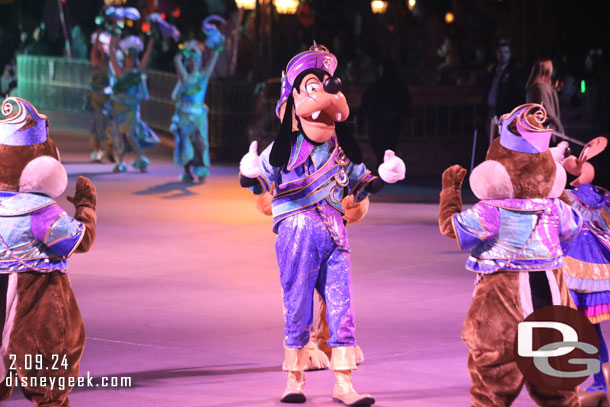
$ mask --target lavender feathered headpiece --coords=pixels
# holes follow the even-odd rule
[[[169,23],[164,20],[161,14],[157,13],[153,13],[147,17],[147,21],[156,28],[160,36],[164,39],[171,38],[177,42],[180,36],[180,31],[173,25]]]
[[[126,37],[119,42],[119,48],[123,51],[135,50],[139,53],[143,52],[144,48],[144,44],[140,38],[134,35],[129,35],[131,36]]]

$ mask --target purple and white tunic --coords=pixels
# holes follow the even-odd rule
[[[610,193],[604,189],[596,187],[590,184],[585,184],[567,192],[574,206],[583,215],[583,228],[576,238],[563,245],[565,256],[565,265],[563,271],[573,299],[578,308],[589,318],[592,323],[598,323],[604,320],[610,319]]]
[[[84,235],[85,227],[81,222],[71,217],[52,199],[38,194],[0,191],[0,273],[29,272],[49,273],[57,271],[63,273],[67,272],[68,263],[67,259],[79,245]]]

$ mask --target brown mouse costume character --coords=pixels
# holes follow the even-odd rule
[[[499,136],[493,140],[484,162],[474,169],[470,177],[470,187],[481,201],[471,209],[463,211],[460,189],[466,170],[457,165],[449,168],[443,173],[443,186],[440,198],[439,227],[444,235],[456,239],[461,250],[472,250],[465,268],[478,274],[473,299],[462,329],[462,338],[469,348],[468,367],[472,379],[470,392],[473,406],[509,406],[519,394],[524,382],[533,400],[540,406],[580,406],[575,387],[572,391],[560,391],[539,387],[525,380],[514,359],[513,345],[518,323],[536,309],[549,305],[564,305],[574,307],[566,283],[559,269],[564,264],[559,241],[573,238],[581,228],[581,215],[559,199],[566,185],[566,175],[562,166],[556,164],[548,147],[552,132],[541,127],[547,115],[541,105],[525,104],[502,116],[498,125]]]
[[[75,196],[68,199],[75,205],[75,215],[71,218],[53,199],[62,194],[67,185],[67,174],[60,162],[58,150],[48,135],[48,118],[38,113],[30,103],[18,98],[9,98],[2,102],[0,120],[0,314],[0,351],[3,361],[0,365],[0,401],[10,396],[14,384],[18,382],[25,396],[39,406],[68,406],[69,378],[78,376],[79,364],[85,341],[85,332],[81,316],[71,288],[67,273],[67,258],[74,252],[87,252],[94,241],[96,226],[96,190],[88,178],[78,177]],[[45,386],[34,383],[44,377]],[[59,380],[64,381],[65,386],[59,386]]]

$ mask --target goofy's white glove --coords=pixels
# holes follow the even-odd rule
[[[250,145],[248,153],[243,156],[240,162],[240,171],[243,176],[250,178],[257,178],[262,172],[261,159],[257,152],[258,145],[257,141],[253,141]]]
[[[391,150],[386,150],[384,157],[384,162],[379,166],[378,171],[380,177],[384,182],[389,183],[394,183],[401,180],[405,179],[406,167],[404,161],[395,155],[395,153]]]

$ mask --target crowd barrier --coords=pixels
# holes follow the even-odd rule
[[[275,116],[275,105],[279,89],[279,81],[270,80],[266,90],[246,80],[231,78],[215,78],[210,81],[206,102],[209,107],[209,131],[211,148],[225,157],[238,158],[251,139],[272,140],[279,126],[279,121]],[[424,87],[410,86],[413,104],[412,116],[406,119],[401,137],[404,141],[449,140],[471,139],[477,119],[478,89],[442,87]],[[30,101],[41,110],[49,109],[86,112],[89,92],[89,61],[62,57],[19,55],[17,61],[18,95]],[[142,119],[152,127],[168,133],[175,104],[170,98],[176,82],[176,74],[152,70],[147,70],[150,99],[142,103]],[[353,110],[347,123],[353,129],[357,139],[365,140],[367,136],[361,126],[357,126],[357,109],[365,87],[352,84],[344,90]]]

